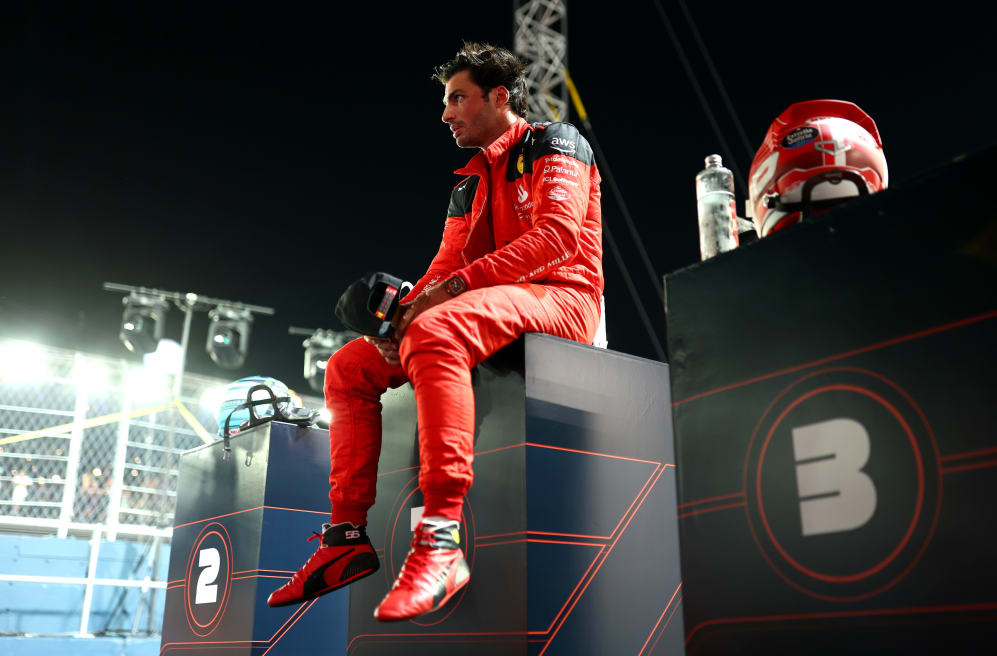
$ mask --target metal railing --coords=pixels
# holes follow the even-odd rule
[[[0,339],[0,532],[89,536],[91,544],[87,577],[45,576],[0,572],[0,581],[84,585],[84,598],[79,635],[87,635],[94,586],[139,587],[144,591],[140,605],[148,609],[150,627],[155,591],[165,588],[165,581],[154,580],[159,546],[170,541],[176,501],[180,453],[218,438],[215,414],[228,381],[185,373],[179,396],[174,396],[173,378],[122,360]],[[115,540],[120,536],[144,541],[155,553],[140,577],[128,579],[97,578],[96,574],[101,542]],[[301,397],[305,406],[322,408],[321,399]],[[137,613],[131,632],[137,629]]]

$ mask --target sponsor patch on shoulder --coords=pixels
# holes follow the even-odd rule
[[[553,186],[548,192],[547,197],[552,200],[559,201],[563,201],[568,199],[568,192],[563,188],[559,186]]]
[[[785,148],[793,148],[804,145],[813,141],[820,136],[819,128],[810,126],[796,128],[782,139],[782,146]]]
[[[555,137],[551,141],[551,147],[556,150],[567,155],[573,155],[576,150],[576,142],[565,138]]]

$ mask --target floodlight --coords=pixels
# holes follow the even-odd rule
[[[149,403],[168,399],[170,394],[170,388],[167,375],[161,371],[146,366],[129,368],[126,380],[128,394],[133,402],[144,403]]]
[[[88,394],[104,390],[111,384],[111,372],[107,366],[96,359],[85,357],[81,357],[76,360],[72,373],[74,383],[78,389],[86,390]]]
[[[0,380],[8,379],[19,380],[31,380],[43,377],[46,372],[46,355],[41,346],[33,343],[17,340],[0,342]]]
[[[143,354],[155,351],[164,331],[164,317],[170,307],[164,299],[134,292],[123,298],[124,310],[119,335],[120,339],[129,350]]]
[[[202,409],[208,412],[213,416],[217,416],[220,406],[225,400],[228,385],[218,385],[206,389],[202,394],[199,403]]]
[[[179,343],[171,339],[162,339],[154,352],[143,355],[143,365],[147,368],[162,374],[175,375],[179,374],[183,366],[183,348]]]
[[[211,322],[209,326],[206,345],[206,349],[212,360],[221,367],[229,369],[236,369],[244,363],[248,349],[250,329],[252,321],[252,314],[248,309],[231,306],[220,305],[209,312]]]
[[[356,337],[356,334],[350,331],[337,332],[332,330],[326,330],[318,329],[307,339],[302,344],[305,350],[304,369],[304,376],[313,390],[323,392],[326,367],[329,359],[338,349]]]

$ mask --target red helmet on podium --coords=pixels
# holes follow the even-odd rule
[[[837,100],[814,100],[792,104],[771,124],[762,145],[753,159],[749,174],[749,198],[745,211],[753,220],[758,237],[762,237],[800,221],[803,217],[815,215],[849,198],[878,192],[888,186],[888,171],[880,136],[874,120],[854,103]]]

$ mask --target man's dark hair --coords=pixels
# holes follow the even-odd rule
[[[528,101],[526,79],[526,68],[515,55],[508,50],[485,43],[465,42],[463,46],[452,59],[437,67],[434,72],[433,77],[445,85],[452,76],[464,70],[468,71],[472,81],[484,91],[485,95],[498,86],[505,86],[509,93],[509,104],[515,113],[525,118],[528,110]]]

